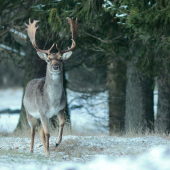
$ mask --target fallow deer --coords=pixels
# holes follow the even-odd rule
[[[75,42],[77,35],[79,26],[77,20],[73,21],[73,19],[66,17],[68,22],[72,33],[72,46],[66,50],[61,50],[56,46],[58,53],[51,53],[51,51],[54,46],[54,43],[49,50],[42,50],[38,48],[36,44],[35,37],[36,31],[38,27],[36,27],[38,20],[34,20],[32,24],[29,18],[29,25],[25,24],[27,27],[27,32],[31,42],[33,46],[36,50],[39,57],[47,62],[46,77],[34,79],[28,82],[27,87],[26,85],[25,93],[23,101],[27,115],[28,122],[31,128],[31,145],[30,152],[33,152],[34,139],[35,133],[35,128],[37,124],[37,119],[40,119],[41,123],[39,130],[40,135],[46,155],[48,156],[50,155],[49,148],[49,136],[50,138],[49,129],[49,123],[50,119],[56,114],[59,120],[59,133],[57,142],[56,147],[61,143],[64,124],[64,111],[66,103],[66,99],[63,87],[63,60],[67,60],[71,56],[72,52],[76,45]]]

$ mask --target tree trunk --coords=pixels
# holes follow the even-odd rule
[[[169,78],[168,74],[163,74],[163,73],[159,76],[158,81],[158,103],[157,116],[155,126],[155,130],[158,132],[164,132],[169,133],[170,131],[170,87]]]
[[[107,73],[107,85],[109,93],[108,104],[109,102],[109,131],[111,136],[114,132],[119,132],[122,130],[124,130],[124,125],[125,107],[125,99],[126,75],[126,68],[125,63],[124,65],[122,61],[116,59],[113,61],[114,60],[110,58],[108,61],[109,61]]]
[[[145,78],[135,67],[133,63],[134,62],[128,62],[127,65],[127,72],[126,97],[126,107],[125,124],[125,128],[126,132],[130,131],[131,130],[135,132],[142,132],[146,130],[147,128],[152,129],[153,129],[154,121],[153,102],[153,80],[148,78]]]
[[[70,115],[68,107],[67,96],[67,91],[66,90],[67,86],[67,82],[65,74],[65,69],[64,68],[66,67],[63,67],[63,86],[65,93],[66,97],[66,101],[65,114],[65,124],[70,128],[71,128],[71,124]]]

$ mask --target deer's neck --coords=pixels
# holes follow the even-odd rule
[[[57,74],[54,74],[49,71],[47,67],[47,69],[45,83],[44,88],[44,92],[48,94],[48,96],[51,96],[55,98],[60,98],[62,96],[63,88],[63,73],[62,69],[61,72]]]

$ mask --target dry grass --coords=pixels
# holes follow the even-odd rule
[[[170,140],[170,135],[167,133],[161,133],[152,131],[148,129],[144,131],[140,129],[134,129],[132,128],[125,132],[112,133],[112,135],[111,135],[104,133],[100,133],[96,134],[94,131],[86,129],[79,131],[73,124],[71,129],[70,130],[70,125],[66,124],[64,127],[63,135],[65,136],[69,135],[78,136],[109,136],[122,137],[126,138],[133,137],[139,137],[152,136],[161,137],[165,139]],[[29,128],[28,126],[21,130],[18,130],[12,133],[1,132],[0,135],[0,136],[9,137],[16,137],[29,138],[30,136],[30,126]],[[56,128],[50,127],[50,134],[51,136],[55,136],[57,137],[59,129],[58,125]],[[38,126],[36,129],[36,137],[39,137]]]
[[[167,133],[163,133],[155,131],[151,131],[150,129],[147,129],[144,131],[141,129],[136,130],[138,129],[131,129],[133,128],[129,129],[126,133],[120,133],[122,137],[138,137],[153,136],[160,137],[165,139],[170,140],[170,135]]]

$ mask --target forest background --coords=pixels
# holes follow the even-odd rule
[[[108,96],[107,101],[109,110],[108,115],[109,119],[107,128],[111,134],[115,132],[126,131],[132,129],[145,131],[149,129],[160,132],[170,132],[170,76],[169,72],[170,58],[169,54],[170,40],[170,32],[169,28],[170,16],[169,8],[170,2],[166,0],[143,0],[139,1],[135,0],[115,0],[111,1],[103,0],[43,0],[32,0],[28,1],[24,0],[8,0],[1,1],[0,12],[0,63],[1,67],[0,72],[0,88],[17,86],[21,86],[25,89],[27,82],[34,78],[45,76],[46,68],[46,64],[37,56],[36,52],[27,36],[24,23],[28,23],[29,18],[40,21],[36,37],[37,44],[40,49],[47,49],[55,42],[60,48],[65,49],[71,44],[71,35],[66,17],[78,18],[79,26],[78,37],[76,41],[76,47],[70,59],[64,64],[64,88],[69,89],[73,91],[82,93],[80,99],[87,99],[101,92],[107,92]],[[154,118],[154,111],[153,92],[156,81],[158,84],[158,104],[156,116]],[[23,129],[27,123],[24,107],[22,106],[20,114],[20,118],[17,129]],[[66,121],[70,124],[69,106],[66,106]],[[83,105],[75,105],[73,109],[84,107]],[[88,114],[92,113],[86,108]],[[53,52],[57,52],[56,48]]]

